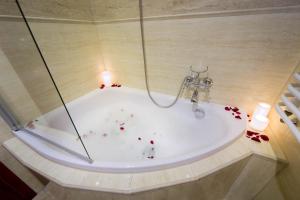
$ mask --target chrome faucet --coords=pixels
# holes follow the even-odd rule
[[[209,77],[208,76],[204,77],[200,77],[200,74],[207,73],[208,71],[208,67],[206,67],[206,69],[202,71],[196,71],[192,69],[192,65],[190,68],[190,75],[186,77],[185,87],[192,90],[193,91],[191,99],[192,104],[193,103],[198,104],[199,98],[199,94],[200,92],[204,92],[205,94],[205,98],[208,100],[210,88],[211,88],[213,84],[213,80]]]
[[[191,99],[192,104],[193,103],[192,107],[192,111],[194,112],[196,118],[200,119],[204,117],[205,116],[205,112],[204,109],[203,109],[198,106],[199,98],[199,94],[200,92],[204,92],[205,94],[205,100],[208,101],[209,99],[209,91],[213,84],[213,81],[207,74],[206,77],[200,77],[200,74],[207,73],[208,71],[208,67],[206,67],[206,69],[202,71],[196,71],[192,69],[192,65],[190,68],[190,75],[186,77],[185,85],[185,88],[189,89],[193,91]]]

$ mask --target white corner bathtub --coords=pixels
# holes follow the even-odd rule
[[[124,87],[98,89],[67,104],[70,113],[93,162],[91,163],[81,159],[77,156],[53,145],[49,140],[78,154],[85,155],[84,150],[62,106],[38,118],[31,127],[32,134],[26,134],[19,131],[15,133],[16,135],[35,150],[47,158],[72,167],[103,172],[137,172],[148,171],[177,166],[201,159],[224,148],[240,136],[246,128],[247,117],[245,113],[241,111],[241,119],[236,119],[231,112],[224,109],[225,106],[212,103],[199,102],[199,106],[205,111],[205,118],[197,119],[192,111],[192,105],[189,100],[180,99],[176,105],[169,109],[158,108],[149,99],[145,91]],[[157,93],[153,93],[156,100],[163,104],[169,103],[174,97]],[[44,137],[46,140],[39,139]]]

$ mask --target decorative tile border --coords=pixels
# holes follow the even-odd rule
[[[218,17],[238,16],[249,15],[271,14],[276,13],[296,13],[300,12],[300,6],[288,6],[284,7],[277,7],[263,8],[251,9],[235,10],[221,11],[203,12],[188,14],[180,14],[172,15],[158,16],[144,17],[144,21],[173,20],[180,19],[203,18]],[[96,24],[108,24],[117,23],[138,22],[140,18],[113,19],[115,20],[88,20],[66,19],[53,18],[33,17],[27,17],[29,22],[50,23],[63,23]],[[0,15],[0,21],[18,21],[22,19],[22,16],[10,15]]]

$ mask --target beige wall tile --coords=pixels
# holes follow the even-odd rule
[[[139,13],[138,0],[112,0],[108,1],[108,0],[103,1],[99,0],[92,0],[91,3],[91,8],[93,15],[94,20],[99,21],[122,19],[135,18],[139,16]]]
[[[157,0],[153,1],[149,0],[143,0],[144,4],[144,8],[146,16],[174,15],[179,14],[187,14],[203,12],[211,12],[226,11],[235,10],[254,9],[274,7],[279,7],[300,5],[300,2],[296,0],[287,0],[289,1],[281,0],[242,0],[244,1],[236,0],[223,1],[217,0],[206,0],[202,1],[192,0],[179,0],[161,1]]]
[[[8,46],[4,45],[9,43],[9,41],[3,42],[9,37],[2,37],[3,29],[1,29],[0,50],[0,91],[2,99],[6,102],[10,109],[17,117],[20,121],[23,124],[31,120],[40,115],[40,111],[39,109],[33,100],[29,92],[25,86],[22,79],[18,75],[8,58],[14,55],[7,56],[2,49],[7,50]],[[47,181],[47,180],[41,177],[24,166],[11,155],[2,145],[3,142],[8,139],[13,137],[10,132],[9,128],[2,119],[0,116],[0,161],[2,162],[20,178],[36,192],[42,190]],[[7,24],[4,25],[4,22],[0,21],[1,27],[6,27]],[[13,49],[13,44],[11,47],[11,51],[18,52],[18,49]],[[18,40],[14,42],[23,42]],[[25,39],[20,37],[17,39]],[[13,34],[12,32],[9,34]]]
[[[231,104],[240,106],[251,112],[259,101],[264,101],[272,104],[294,68],[299,59],[300,51],[300,14],[284,14],[256,15],[225,17],[201,18],[174,20],[157,20],[145,22],[145,28],[146,50],[150,83],[152,90],[172,94],[176,94],[181,81],[188,71],[190,65],[198,65],[202,63],[209,66],[209,75],[214,79],[214,85],[211,91],[212,101],[224,104]],[[144,88],[144,79],[139,27],[138,22],[125,22],[123,23],[99,24],[98,28],[105,65],[112,70],[117,81],[132,87]]]
[[[98,191],[81,190],[63,187],[59,185],[52,182],[46,187],[45,192],[47,192],[49,197],[53,196],[57,199],[70,199],[74,200],[81,199],[120,199],[137,200],[142,199],[149,200],[166,199],[164,200],[180,199],[184,199],[195,200],[200,198],[204,200],[211,200],[220,199],[224,198],[229,190],[231,185],[240,174],[245,166],[246,166],[249,160],[250,159],[246,158],[223,169],[215,173],[209,175],[198,180],[187,183],[181,184],[176,185],[168,187],[131,194],[124,194],[110,193]]]
[[[0,15],[8,15],[19,16],[20,14],[16,4],[15,1],[11,0],[1,0],[0,3]]]
[[[198,65],[200,62],[210,66],[210,73],[215,83],[211,93],[212,100],[219,103],[240,105],[250,113],[258,101],[274,102],[275,97],[294,67],[299,55],[299,40],[298,31],[299,14],[282,14],[235,16],[231,17],[199,18],[172,20],[158,20],[145,22],[147,56],[148,60],[150,84],[153,90],[171,94],[175,94],[183,77],[187,73],[189,64]],[[98,74],[103,68],[101,52],[104,58],[105,66],[113,72],[115,80],[132,87],[144,88],[144,81],[139,24],[135,22],[118,23],[97,25],[97,30],[90,24],[35,23],[31,22],[31,26],[49,65],[66,101],[69,101],[96,88]],[[41,76],[39,83],[32,86],[28,82],[27,86],[34,99],[38,98],[37,104],[43,101],[45,105],[37,106],[44,112],[61,104],[59,101],[52,103],[57,97],[54,90],[50,88],[51,82],[47,81],[46,74],[39,69]],[[4,49],[9,56],[16,55],[11,59],[17,67],[23,64],[15,60],[29,60],[31,49],[27,47],[26,52],[18,53]],[[24,40],[24,31],[18,31],[19,35],[3,40],[10,41]],[[3,22],[5,26],[11,29],[15,27],[15,22]],[[41,93],[39,89],[49,87],[45,91],[53,91],[50,96]],[[42,65],[39,58],[30,59],[38,65]],[[30,76],[23,71],[22,76]],[[101,43],[101,50],[98,40],[98,35]],[[26,40],[31,40],[27,36]],[[18,26],[22,27],[21,22]]]
[[[284,198],[278,183],[276,179],[276,178],[273,177],[269,183],[267,185],[262,191],[258,193],[254,199],[257,200],[264,200],[268,199],[277,200],[282,200],[286,199]]]
[[[273,108],[270,114],[270,128],[272,132],[272,139],[276,141],[277,145],[279,145],[286,157],[289,163],[286,169],[279,173],[276,177],[266,188],[266,189],[261,192],[259,196],[265,196],[270,197],[274,193],[281,193],[284,199],[288,199],[295,200],[300,198],[300,193],[298,187],[300,184],[300,175],[299,171],[300,161],[300,145],[296,139],[285,124],[280,122],[280,117]],[[300,65],[294,70],[298,72],[300,71]],[[281,93],[285,91],[287,85],[285,85]],[[292,82],[293,78],[291,77],[287,83]],[[276,182],[276,184],[273,183]]]
[[[1,74],[1,94],[7,96],[7,101],[11,106],[23,124],[40,115],[39,111],[44,113],[62,105],[62,104],[47,71],[35,46],[23,22],[19,21],[0,21],[1,27],[4,27],[0,31],[0,45],[3,52],[1,62],[7,62],[0,67],[4,68]],[[47,63],[65,101],[68,102],[97,88],[99,84],[99,73],[103,69],[103,65],[96,27],[90,24],[39,23],[29,23],[32,29]]]
[[[2,118],[0,116],[0,133],[1,131],[0,138],[0,143],[2,144],[4,141],[9,139],[13,137],[13,136],[10,132],[10,130],[8,126]]]
[[[144,16],[146,17],[159,16],[174,15],[191,14],[207,12],[215,12],[230,11],[250,9],[272,8],[291,6],[295,6],[300,5],[300,2],[297,0],[242,0],[244,1],[236,0],[225,1],[215,0],[170,0],[166,1],[156,0],[143,0]],[[91,2],[94,19],[97,21],[114,20],[134,18],[139,18],[138,0],[112,0],[108,1],[94,0]]]
[[[78,20],[88,20],[88,21],[92,20],[92,13],[90,7],[90,0],[75,0],[77,1],[69,0],[19,0],[22,9],[26,17],[45,18],[65,19]],[[13,0],[0,0],[0,15],[21,16],[20,12],[15,1]]]
[[[48,198],[65,199],[70,199],[74,200],[81,199],[115,199],[137,200],[141,199],[148,200],[155,200],[160,199],[169,200],[178,199],[199,200],[197,199],[205,200],[228,199],[252,199],[256,194],[272,176],[274,171],[270,171],[270,173],[266,173],[267,169],[276,167],[276,163],[270,160],[266,160],[260,157],[251,156],[222,169],[216,172],[194,181],[146,191],[129,194],[124,194],[112,193],[97,191],[82,190],[63,187],[53,182],[49,183],[43,193],[47,193]],[[250,191],[253,193],[246,193],[241,197],[241,191],[246,191]],[[263,165],[264,170],[261,170],[261,174],[255,173],[260,170]],[[264,180],[259,184],[254,180]],[[245,184],[237,184],[242,181]],[[252,173],[251,177],[246,175]],[[237,189],[234,192],[233,189]]]
[[[92,14],[90,8],[90,1],[88,0],[75,0],[77,1],[71,0],[29,0],[31,1],[25,0],[20,0],[20,4],[23,10],[26,17],[52,18],[62,19],[83,20],[91,20],[92,18]]]
[[[6,56],[9,61],[11,66],[18,76],[27,90],[35,104],[42,113],[47,112],[61,105],[61,102],[54,87],[38,52],[28,31],[25,25],[22,21],[0,21],[1,26],[0,33],[0,45],[3,52]],[[2,76],[6,76],[6,74],[1,74]],[[15,88],[11,88],[12,92]],[[20,95],[17,92],[16,95]]]
[[[6,56],[0,48],[0,90],[1,98],[9,109],[18,119],[20,123],[24,124],[31,120],[40,115],[40,112],[38,108],[35,104],[27,90],[24,86],[21,80],[16,73],[10,63]]]
[[[253,199],[256,195],[275,175],[279,169],[274,160],[269,159],[259,156],[252,156],[251,158],[239,176],[231,186],[227,194],[225,199],[235,200],[239,200],[241,199],[245,200],[249,199]]]
[[[277,175],[276,180],[278,181],[281,191],[287,200],[288,199],[299,199],[300,197],[300,193],[298,189],[298,187],[300,184],[299,168],[300,164],[300,159],[299,155],[300,149],[300,145],[292,134],[289,130],[284,124],[281,124],[276,127],[281,126],[281,128],[276,129],[274,128],[272,129],[276,139],[283,150],[286,156],[289,163],[288,167],[283,171]],[[279,124],[279,117],[275,117],[277,118],[276,123]],[[271,127],[275,127],[276,126],[271,123]],[[274,113],[274,115],[278,115],[276,114]]]
[[[130,22],[128,23],[106,24],[98,26],[99,39],[100,39],[103,58],[105,67],[112,71],[113,78],[115,82],[120,82],[131,87],[144,88],[144,84],[142,54],[139,25],[137,22]]]
[[[103,61],[101,55],[100,45],[98,41],[97,29],[94,25],[88,24],[44,23],[30,23],[32,30],[33,30],[40,47],[45,57],[46,61],[55,80],[65,101],[68,102],[93,90],[98,87],[99,75],[103,68]]]

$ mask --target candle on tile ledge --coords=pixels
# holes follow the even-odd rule
[[[107,70],[106,70],[102,72],[101,75],[103,83],[107,86],[110,86],[111,84],[111,73]]]
[[[267,117],[270,111],[271,106],[269,104],[261,102],[257,105],[253,114],[252,117],[251,123],[249,124],[251,128],[252,128],[259,131],[264,131],[268,125],[269,123],[269,119]]]
[[[257,116],[253,116],[251,121],[250,123],[250,127],[256,130],[260,131],[264,131],[268,125],[269,123],[269,119],[266,117],[262,115],[255,115]]]
[[[271,106],[269,104],[261,102],[262,103],[259,103],[256,107],[255,112],[254,110],[253,116],[261,115],[265,117],[267,117],[270,111]]]

